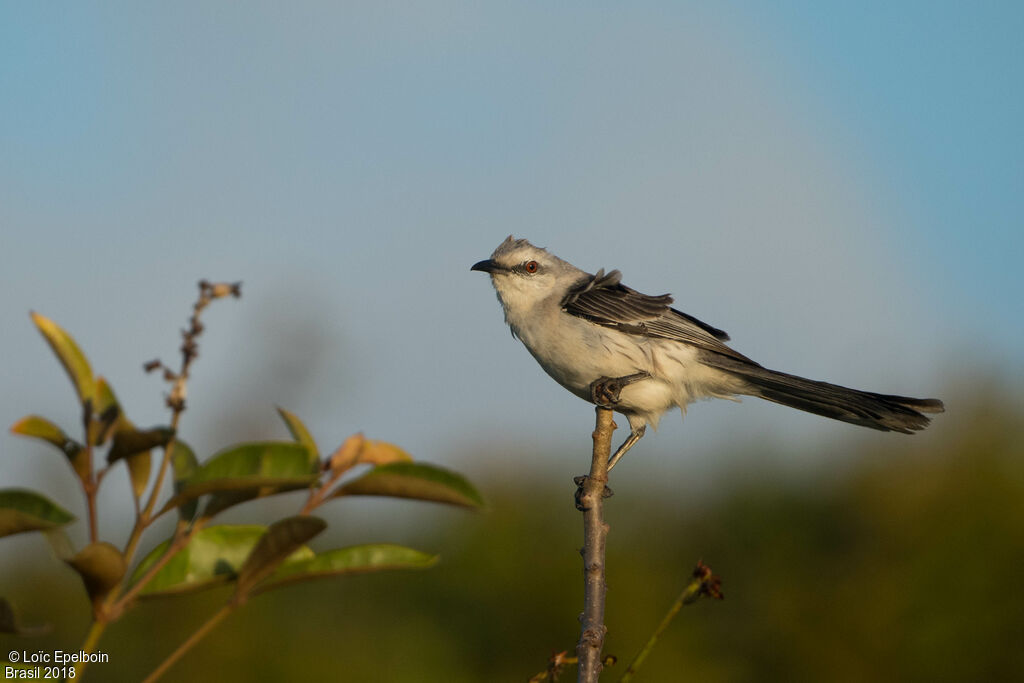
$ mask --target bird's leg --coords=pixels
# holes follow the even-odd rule
[[[649,373],[641,371],[630,375],[616,378],[602,377],[592,382],[590,386],[592,401],[601,407],[610,408],[619,402],[622,389],[634,383],[652,377]],[[642,425],[637,429],[632,430],[630,435],[626,440],[616,451],[609,460],[608,465],[609,472],[614,465],[645,433],[646,426]],[[583,511],[581,499],[584,484],[588,477],[584,475],[573,478],[578,487],[576,494],[576,508]],[[603,498],[611,497],[615,493],[606,485],[603,492]]]
[[[632,430],[630,435],[609,459],[608,468],[609,472],[628,450],[629,450],[644,436],[646,429],[646,425],[641,425],[638,429]]]
[[[633,383],[650,378],[650,374],[646,372],[639,372],[629,375],[616,378],[602,377],[592,382],[590,386],[592,401],[597,405],[605,407],[611,407],[619,402],[622,389]]]

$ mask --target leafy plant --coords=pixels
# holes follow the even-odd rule
[[[324,530],[328,523],[310,513],[335,498],[365,495],[410,498],[479,510],[484,500],[463,476],[435,465],[414,461],[408,453],[389,443],[352,436],[324,457],[302,421],[284,408],[278,410],[293,440],[240,443],[224,449],[201,462],[179,434],[179,421],[186,408],[186,387],[203,329],[199,316],[214,299],[240,296],[239,284],[201,282],[188,329],[182,331],[182,363],[176,371],[155,360],[145,364],[146,372],[161,370],[170,388],[165,400],[171,414],[168,424],[142,430],[129,420],[106,378],[94,375],[87,358],[70,334],[46,317],[32,312],[33,321],[69,375],[81,407],[81,437],[77,440],[47,418],[30,414],[11,426],[12,433],[46,442],[61,452],[77,477],[85,499],[90,543],[75,551],[62,528],[76,519],[70,512],[37,492],[14,488],[0,490],[0,536],[39,531],[46,534],[58,556],[79,574],[93,609],[93,624],[81,648],[86,653],[94,651],[106,627],[143,599],[167,597],[228,584],[235,586],[229,600],[153,671],[148,680],[155,680],[223,619],[256,595],[294,583],[343,575],[397,569],[423,569],[435,565],[438,556],[393,544],[368,544],[316,552],[306,544]],[[97,493],[111,470],[124,461],[134,504],[135,525],[121,548],[101,539],[96,510]],[[267,525],[211,525],[218,514],[239,503],[296,490],[309,492],[298,514]],[[157,519],[174,510],[178,517],[174,533],[130,569],[143,534]],[[41,630],[20,625],[8,601],[0,597],[0,631],[25,635]],[[161,451],[152,487],[153,450]],[[172,478],[172,491],[165,496],[165,479]],[[85,665],[79,663],[75,675],[80,676]]]

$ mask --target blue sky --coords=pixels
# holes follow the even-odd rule
[[[514,232],[587,269],[620,268],[628,285],[652,293],[673,292],[680,308],[732,333],[735,348],[771,367],[882,392],[937,395],[973,368],[997,368],[1019,381],[1024,358],[1021,287],[1024,134],[1024,7],[1019,3],[289,3],[7,4],[0,8],[0,334],[0,422],[36,411],[75,425],[70,387],[27,319],[36,309],[70,329],[142,425],[166,420],[157,379],[142,375],[139,365],[155,355],[171,360],[199,278],[245,281],[245,297],[211,309],[183,429],[202,454],[234,438],[279,435],[274,404],[298,411],[326,445],[356,430],[396,441],[420,457],[474,471],[512,466],[485,462],[494,439],[516,444],[527,464],[563,458],[567,474],[583,468],[592,410],[550,381],[506,330],[488,281],[467,268]],[[683,424],[672,416],[633,453],[635,477],[677,471],[728,439],[813,444],[848,438],[887,438],[752,400],[694,406]],[[65,476],[61,463],[34,457],[37,447],[5,436],[0,481],[27,484]],[[551,453],[580,441],[580,457]]]

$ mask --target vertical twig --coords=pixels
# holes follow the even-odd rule
[[[605,575],[605,559],[606,539],[609,528],[603,519],[603,501],[606,495],[612,432],[615,428],[612,410],[598,406],[596,410],[596,426],[593,435],[593,454],[590,475],[576,479],[580,487],[577,496],[577,504],[583,513],[584,527],[584,545],[581,551],[584,564],[585,605],[581,618],[581,631],[576,650],[579,664],[578,671],[578,683],[597,683],[603,667],[601,657],[606,631],[604,616],[606,586]]]
[[[677,598],[641,650],[629,665],[618,683],[627,683],[632,681],[634,674],[642,665],[657,643],[659,638],[672,622],[683,606],[692,604],[703,596],[722,601],[721,581],[704,562],[699,560],[692,574],[690,583],[686,586]]]
[[[91,479],[84,483],[86,491],[90,543],[95,543],[99,540],[98,521],[97,517],[96,498],[98,486],[94,480]]]

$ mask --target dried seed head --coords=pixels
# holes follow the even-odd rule
[[[241,293],[240,290],[241,282],[235,283],[217,283],[209,286],[208,290],[211,297],[215,299],[229,296],[240,297]]]

